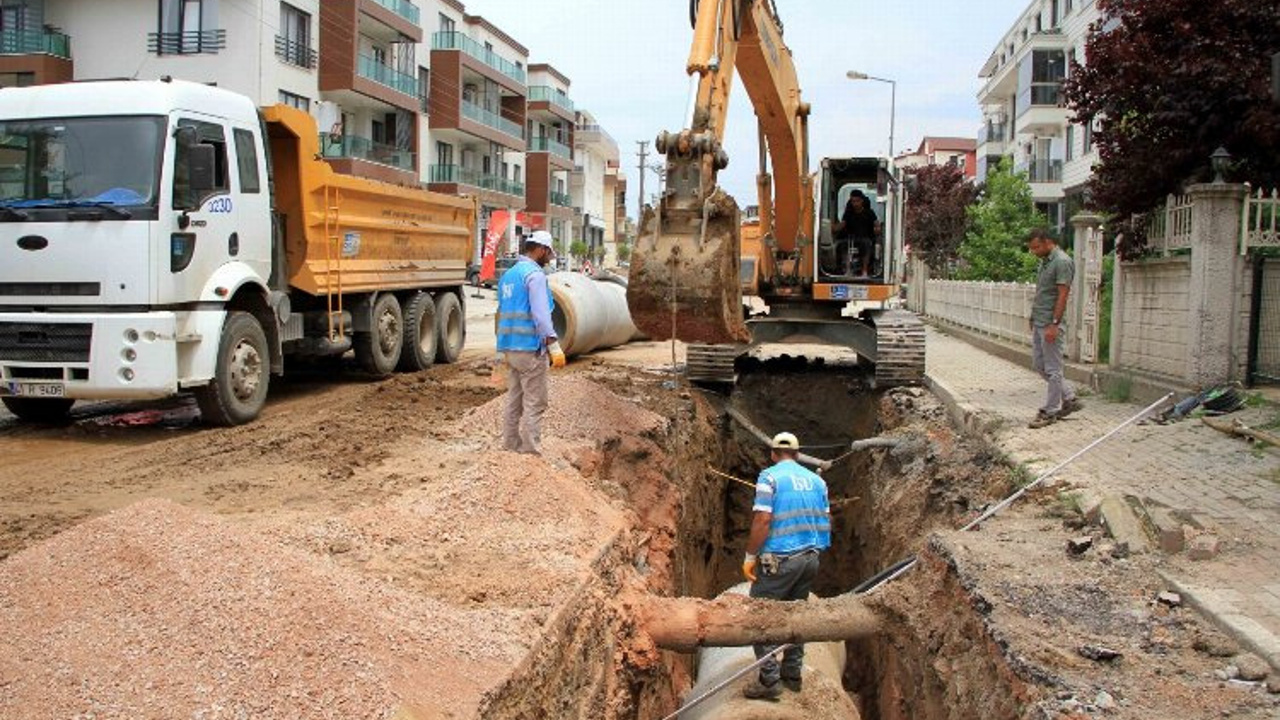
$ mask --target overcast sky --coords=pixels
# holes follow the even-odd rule
[[[1019,0],[776,0],[806,99],[813,105],[811,158],[884,154],[889,150],[890,85],[848,81],[844,74],[850,69],[898,81],[896,151],[917,146],[924,135],[976,136],[981,117],[976,101],[979,70],[1001,38],[1030,2]],[[618,143],[628,178],[628,214],[636,214],[637,171],[636,140],[652,140],[661,129],[675,131],[684,127],[689,85],[684,69],[691,40],[687,0],[466,0],[468,12],[485,16],[530,49],[530,63],[549,62],[572,79],[571,96],[577,105],[592,112]],[[721,184],[744,205],[755,204],[756,126],[748,98],[739,83],[735,90],[725,139],[731,166],[720,174]],[[657,181],[650,172],[645,193],[653,193]]]

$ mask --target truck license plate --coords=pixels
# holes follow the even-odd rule
[[[0,384],[0,390],[4,390],[4,394],[21,397],[46,398],[60,398],[64,396],[65,390],[64,385],[57,383],[15,382]]]

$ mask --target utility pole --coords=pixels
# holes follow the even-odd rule
[[[639,148],[638,153],[639,161],[638,165],[639,171],[639,184],[637,225],[643,221],[643,215],[645,200],[645,177],[647,170],[646,160],[649,154],[647,151],[648,141],[637,141]]]

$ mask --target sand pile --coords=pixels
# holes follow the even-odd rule
[[[336,568],[328,558],[285,548],[271,539],[253,536],[231,523],[160,500],[149,500],[83,524],[0,562],[0,718],[20,720],[61,717],[128,718],[438,718],[471,716],[481,697],[524,652],[529,632],[517,615],[465,610]]]
[[[621,398],[594,382],[571,375],[559,375],[552,373],[549,389],[549,408],[544,416],[542,431],[543,439],[556,438],[567,441],[585,441],[593,444],[626,434],[643,435],[665,426],[666,420],[653,412]],[[471,410],[456,427],[469,433],[480,427],[500,437],[506,400],[505,394]]]

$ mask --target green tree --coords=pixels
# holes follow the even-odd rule
[[[590,251],[588,246],[583,240],[574,240],[570,245],[569,252],[572,257],[576,259],[582,259],[586,257]]]
[[[970,228],[958,251],[963,264],[957,274],[961,279],[991,281],[1024,282],[1034,279],[1038,260],[1026,250],[1026,237],[1034,229],[1045,224],[1046,218],[1036,210],[1030,186],[1024,174],[1011,172],[1009,159],[1005,158],[989,174],[977,204],[968,209]]]
[[[616,252],[617,258],[619,262],[628,262],[631,254],[631,249],[629,243],[625,241],[622,241],[617,244]]]

